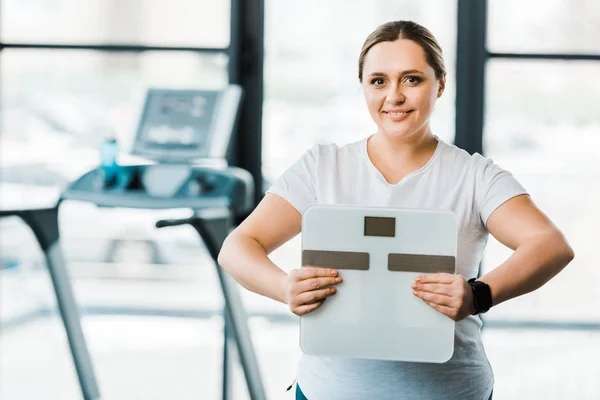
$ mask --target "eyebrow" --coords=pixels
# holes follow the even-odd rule
[[[415,69],[411,69],[411,70],[402,71],[401,76],[403,76],[411,74],[417,74],[426,75],[425,73],[419,70]],[[387,76],[387,74],[382,72],[373,72],[368,75],[369,77],[386,76]]]

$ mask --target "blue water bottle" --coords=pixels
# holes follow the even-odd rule
[[[119,149],[117,140],[113,137],[107,137],[102,143],[100,150],[101,162],[101,167],[103,174],[103,180],[104,188],[109,188],[115,186],[118,180],[118,170],[117,157]]]

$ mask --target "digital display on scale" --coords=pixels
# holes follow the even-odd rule
[[[395,237],[395,218],[377,217],[370,217],[366,216],[364,223],[364,236],[389,237]]]

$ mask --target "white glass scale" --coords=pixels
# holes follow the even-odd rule
[[[337,293],[327,299],[320,308],[300,318],[300,345],[304,354],[388,360],[441,363],[450,359],[454,350],[454,321],[429,306],[412,294],[412,285],[416,277],[423,274],[443,272],[454,273],[457,248],[457,223],[454,213],[444,210],[432,210],[316,205],[308,208],[303,215],[302,230],[302,266],[315,265],[338,269],[343,281],[337,288]]]

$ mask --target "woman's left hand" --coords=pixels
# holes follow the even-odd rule
[[[455,321],[460,321],[475,312],[472,289],[463,276],[457,274],[440,273],[436,274],[418,276],[412,286],[414,295],[436,310],[446,315]]]

